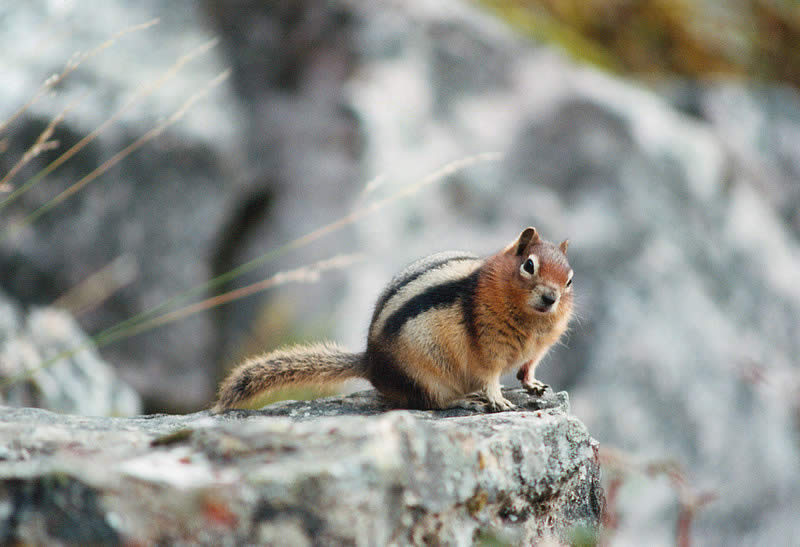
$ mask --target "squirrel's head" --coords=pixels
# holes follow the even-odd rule
[[[527,227],[502,253],[504,260],[513,272],[506,271],[513,279],[510,283],[521,290],[527,308],[535,313],[547,314],[570,310],[572,303],[572,285],[573,273],[566,256],[568,239],[557,245],[541,239],[535,227]]]

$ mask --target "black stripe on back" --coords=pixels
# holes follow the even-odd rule
[[[407,321],[412,319],[420,314],[433,309],[446,307],[460,301],[464,311],[463,315],[467,322],[466,326],[471,337],[475,331],[474,318],[474,296],[480,273],[479,267],[474,272],[464,278],[432,286],[411,298],[387,318],[383,328],[384,335],[389,336],[396,335]]]
[[[398,293],[401,289],[427,272],[437,269],[453,261],[459,260],[476,259],[476,256],[468,253],[452,252],[454,253],[443,253],[445,256],[438,257],[435,255],[421,259],[411,264],[394,278],[380,296],[376,304],[372,318],[373,324],[383,308],[390,299]]]

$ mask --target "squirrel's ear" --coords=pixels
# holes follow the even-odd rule
[[[525,252],[529,245],[538,243],[539,239],[539,235],[536,229],[532,227],[529,227],[522,231],[517,240],[506,248],[506,252],[512,252],[517,256],[521,255]]]
[[[569,240],[567,239],[560,243],[559,247],[562,252],[566,255],[569,244]]]

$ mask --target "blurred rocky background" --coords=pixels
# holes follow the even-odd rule
[[[532,224],[550,239],[570,238],[579,312],[568,339],[541,366],[540,378],[570,393],[574,412],[600,442],[608,493],[607,532],[615,545],[669,544],[686,532],[700,544],[781,544],[800,535],[800,244],[800,52],[800,7],[780,0],[535,1],[365,0],[77,2],[40,0],[0,7],[3,83],[0,100],[0,188],[0,287],[9,300],[0,342],[3,359],[3,402],[47,405],[47,397],[34,400],[37,361],[70,352],[60,340],[51,351],[25,344],[56,327],[39,316],[66,308],[89,334],[106,333],[100,355],[142,398],[145,411],[190,411],[208,405],[220,374],[243,355],[293,340],[329,337],[361,349],[375,297],[393,273],[415,257],[446,248],[492,253]],[[366,256],[354,266],[326,271],[315,284],[287,285],[139,333],[105,330],[155,307],[160,313],[329,257],[355,251]],[[205,289],[206,282],[382,198],[392,200],[383,209],[299,248],[269,256],[246,274]],[[192,104],[182,119],[73,193],[68,189],[174,113],[228,67],[231,76]],[[391,197],[455,160],[498,151],[501,161],[477,161],[401,200]],[[38,182],[37,174],[113,116],[113,122],[69,160]],[[46,78],[61,73],[71,58],[81,64],[44,93],[37,93]],[[136,402],[106,410],[55,407],[65,412],[137,412]],[[53,132],[25,157],[54,119]],[[190,301],[171,300],[197,287]],[[50,209],[50,201],[65,190],[65,198]],[[158,25],[130,29],[158,17]],[[86,340],[75,330],[74,348]]]

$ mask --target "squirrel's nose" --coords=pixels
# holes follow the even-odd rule
[[[556,299],[555,297],[549,294],[543,294],[540,296],[541,300],[541,301],[544,306],[549,308],[551,306],[555,303]]]

